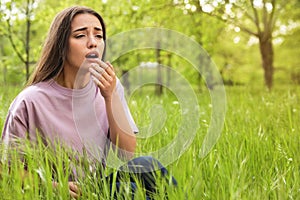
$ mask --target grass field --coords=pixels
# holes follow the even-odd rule
[[[295,86],[277,88],[270,92],[260,89],[247,88],[242,86],[226,87],[227,107],[224,128],[219,140],[210,153],[204,159],[199,155],[204,136],[209,125],[211,108],[209,94],[202,92],[197,95],[201,114],[199,121],[200,127],[192,143],[180,157],[173,163],[167,166],[170,174],[174,175],[178,182],[178,189],[168,188],[167,192],[170,199],[300,199],[300,136],[299,132],[300,112],[300,88]],[[69,166],[61,166],[69,159],[63,154],[54,156],[47,150],[30,151],[31,158],[29,163],[31,176],[22,182],[20,176],[21,162],[13,163],[10,174],[7,173],[7,165],[3,163],[0,181],[0,199],[68,199],[67,178],[62,169]],[[172,94],[156,97],[142,92],[133,95],[129,102],[133,115],[138,125],[142,127],[153,120],[147,115],[153,105],[162,105],[164,109],[163,115],[166,120],[162,129],[158,130],[158,134],[145,139],[139,137],[138,152],[150,152],[168,144],[176,134],[181,121],[181,108],[176,102],[176,97]],[[82,190],[82,199],[107,199],[111,197],[105,184],[102,189],[95,186],[100,178],[91,175],[81,180]],[[2,128],[9,104],[20,89],[12,87],[6,88],[2,87],[0,93],[0,128]],[[51,185],[51,169],[47,160],[52,160],[57,166],[58,170],[57,177],[60,182],[58,189],[54,190]],[[162,199],[165,194],[159,193],[156,199]],[[123,192],[128,194],[128,189],[125,185]],[[162,189],[164,185],[162,182],[158,187]],[[109,173],[111,169],[106,169],[105,173]],[[139,192],[138,197],[143,196]]]

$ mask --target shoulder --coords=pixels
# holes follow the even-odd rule
[[[26,100],[32,100],[37,98],[41,95],[48,93],[51,88],[50,86],[51,82],[49,81],[45,81],[47,82],[41,82],[27,87],[22,91],[21,91],[17,97],[18,98]]]
[[[11,110],[18,109],[16,108],[21,107],[28,106],[26,105],[35,101],[38,101],[40,97],[48,91],[50,87],[48,86],[50,85],[49,82],[41,82],[27,87],[22,90],[16,97],[11,104],[10,109]]]

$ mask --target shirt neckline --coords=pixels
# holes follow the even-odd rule
[[[64,87],[60,85],[53,79],[52,78],[49,82],[50,86],[57,90],[59,92],[67,96],[74,96],[78,97],[86,95],[92,89],[93,85],[93,83],[91,79],[89,81],[86,86],[80,89],[73,89]]]

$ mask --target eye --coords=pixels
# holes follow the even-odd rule
[[[79,34],[74,36],[76,37],[74,38],[81,38],[85,36],[84,34]]]
[[[103,37],[101,34],[97,34],[96,37],[100,39],[104,38]]]

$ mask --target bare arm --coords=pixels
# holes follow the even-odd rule
[[[107,115],[110,129],[110,138],[113,144],[122,151],[126,151],[121,155],[124,156],[124,154],[127,158],[131,158],[135,150],[136,146],[136,138],[134,133],[131,127],[127,117],[120,98],[116,90],[116,77],[113,66],[109,62],[103,63],[105,62],[99,61],[99,66],[93,65],[90,69],[91,74],[94,78],[95,83],[97,84],[100,89],[101,93],[105,100],[106,108]]]
[[[121,102],[120,98],[116,92],[114,92],[112,96],[112,99],[107,99],[106,102],[106,107],[110,129],[110,138],[113,143],[114,144],[119,148],[124,151],[126,151],[126,156],[132,157],[136,147],[136,140],[135,136],[126,116],[124,109]]]

